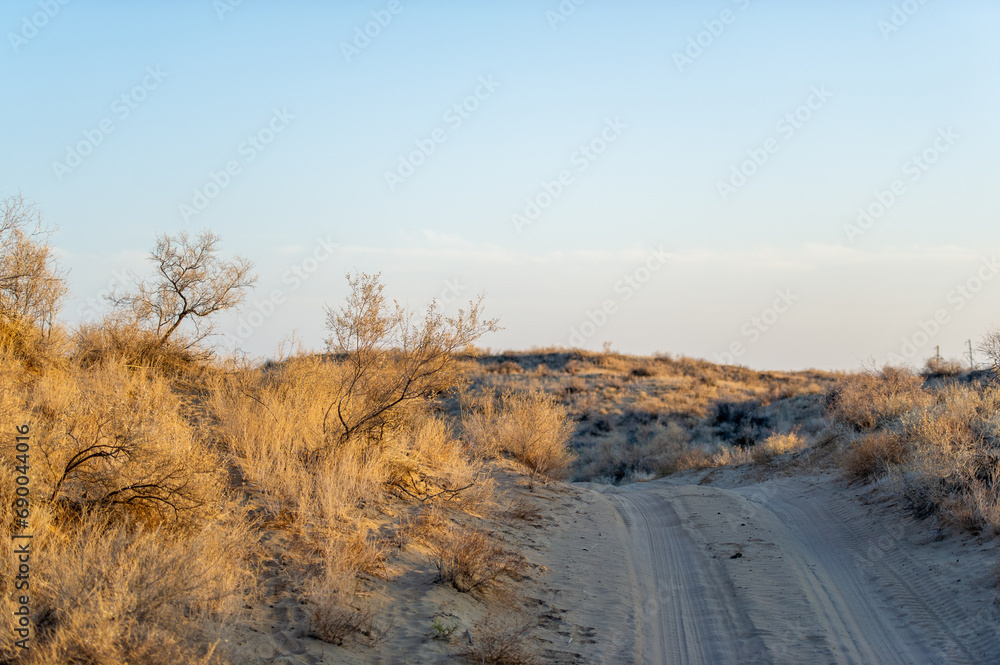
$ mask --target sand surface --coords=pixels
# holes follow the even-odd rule
[[[621,487],[553,484],[524,491],[542,511],[535,521],[498,526],[507,542],[516,543],[532,565],[518,598],[525,611],[541,621],[531,640],[545,663],[635,665],[788,663],[797,665],[962,664],[1000,663],[1000,611],[996,608],[995,566],[998,559],[995,542],[939,528],[933,520],[915,520],[901,507],[827,473],[759,480],[746,471],[725,469]],[[467,640],[464,631],[482,619],[491,604],[438,583],[433,566],[421,552],[410,551],[396,564],[407,571],[386,583],[384,615],[393,628],[374,648],[359,644],[337,647],[307,637],[304,607],[286,600],[269,608],[271,632],[257,635],[246,644],[255,655],[270,654],[271,663],[456,663]],[[453,641],[431,640],[428,635],[434,616],[460,624]]]
[[[930,522],[910,519],[896,506],[866,505],[866,497],[831,476],[781,478],[734,488],[662,481],[601,490],[623,516],[626,534],[621,547],[629,553],[640,620],[636,628],[634,662],[650,664],[752,663],[827,664],[979,664],[1000,662],[1000,618],[994,606],[993,569],[996,560],[994,544],[941,531]]]

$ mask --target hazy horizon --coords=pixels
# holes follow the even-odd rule
[[[641,354],[665,352],[771,369],[846,369],[900,359],[918,364],[931,355],[960,358],[1000,319],[1000,234],[992,178],[1000,136],[994,117],[1000,98],[1000,7],[986,1],[845,3],[825,7],[741,0],[672,7],[650,2],[548,1],[481,5],[395,0],[338,5],[302,1],[275,5],[227,0],[146,3],[16,0],[0,8],[5,81],[18,100],[7,105],[0,196],[23,194],[59,232],[52,238],[72,288],[62,319],[72,324],[101,314],[100,295],[130,270],[147,271],[144,257],[158,234],[209,229],[223,236],[223,250],[253,259],[261,278],[245,310],[219,326],[242,350],[266,356],[294,329],[309,347],[323,344],[324,304],[336,306],[347,292],[346,271],[383,272],[388,294],[417,308],[438,297],[447,312],[480,293],[505,330],[480,340],[493,350],[566,345]]]

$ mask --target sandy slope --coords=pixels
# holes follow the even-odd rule
[[[859,496],[833,477],[801,476],[728,489],[706,485],[676,485],[662,481],[600,490],[625,520],[622,549],[628,553],[639,619],[635,627],[634,662],[651,664],[702,663],[960,664],[1000,662],[1000,618],[992,604],[991,569],[996,560],[993,546],[969,538],[943,537],[929,522],[917,523],[892,506],[866,507]],[[601,631],[610,634],[626,629],[630,615],[607,616]],[[596,654],[592,662],[620,662]]]

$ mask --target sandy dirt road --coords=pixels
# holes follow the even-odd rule
[[[741,488],[645,483],[600,491],[617,509],[625,526],[617,531],[629,561],[634,600],[634,662],[653,665],[747,663],[895,665],[933,664],[948,665],[1000,663],[1000,636],[990,583],[995,553],[991,544],[956,538],[934,538],[926,524],[899,517],[899,509],[878,515],[831,479],[787,478]]]

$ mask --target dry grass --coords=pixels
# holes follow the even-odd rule
[[[306,583],[306,599],[309,605],[310,633],[313,637],[334,644],[342,645],[347,638],[359,634],[366,634],[371,637],[381,629],[377,626],[378,606],[367,592],[359,576],[383,558],[378,545],[356,533],[353,538],[346,538],[329,544],[326,549],[321,572]]]
[[[522,556],[507,549],[496,536],[478,529],[458,528],[445,533],[435,547],[435,563],[442,581],[451,585],[460,592],[470,592],[505,591],[509,583],[518,580],[526,570],[526,565]]]
[[[39,345],[19,327],[0,328],[0,426],[4,431],[31,422],[32,625],[36,630],[30,653],[15,647],[14,560],[9,553],[0,558],[1,661],[26,665],[68,663],[101,665],[238,662],[233,630],[245,630],[259,619],[244,613],[264,590],[307,605],[311,635],[339,645],[354,637],[370,647],[385,635],[378,587],[390,575],[388,542],[377,535],[390,512],[400,521],[398,548],[431,539],[452,513],[479,516],[500,514],[490,465],[457,432],[448,416],[434,413],[435,397],[410,398],[379,415],[377,428],[358,428],[350,437],[330,426],[331,404],[338,419],[362,421],[384,398],[406,360],[398,354],[366,371],[364,389],[344,398],[344,378],[352,368],[341,358],[298,356],[264,366],[220,361],[200,352],[191,357],[153,346],[143,333],[108,322],[80,331],[74,348]],[[509,591],[524,567],[522,557],[484,532],[474,531],[442,559],[442,576],[464,591]],[[500,409],[548,433],[546,440],[520,440],[523,431],[508,426],[498,439],[534,476],[559,474],[567,455],[552,443],[566,430],[563,413],[550,400],[530,396],[509,399]],[[14,450],[8,446],[0,450],[0,522],[8,535],[14,527]],[[532,519],[531,505],[516,502],[507,507],[510,518]],[[278,559],[292,565],[275,567],[266,582],[255,576],[256,567]]]
[[[906,456],[906,446],[904,438],[897,433],[889,431],[880,431],[870,433],[851,443],[843,456],[841,464],[852,478],[863,480],[886,473],[892,466],[902,463]]]
[[[186,534],[160,528],[150,530],[125,522],[111,521],[99,514],[87,514],[71,524],[43,526],[44,511],[35,511],[31,592],[36,634],[33,649],[26,653],[13,645],[13,556],[4,556],[3,634],[0,647],[5,662],[158,665],[162,664],[216,662],[224,652],[216,647],[227,636],[226,627],[239,617],[253,587],[246,528],[236,514]]]
[[[923,379],[908,369],[887,366],[877,373],[869,371],[850,375],[842,379],[831,392],[828,398],[831,415],[838,421],[860,430],[869,430],[890,423],[910,411],[930,403],[930,397],[923,389]]]
[[[796,431],[783,434],[772,434],[763,442],[754,446],[751,451],[751,458],[755,463],[762,464],[770,462],[777,456],[799,451],[805,446],[805,443]]]
[[[142,329],[133,321],[115,315],[106,317],[99,323],[82,325],[75,334],[73,354],[74,361],[83,367],[98,366],[109,362],[126,366],[147,368],[172,377],[188,376],[205,366],[211,358],[210,354],[193,346],[178,336],[162,344],[154,331]]]
[[[34,449],[40,464],[33,489],[48,500],[77,508],[102,504],[155,520],[202,514],[218,500],[221,486],[219,458],[198,439],[180,412],[182,405],[165,380],[156,374],[131,370],[118,364],[104,364],[85,370],[48,372],[31,385],[26,406],[33,416]]]
[[[848,441],[840,462],[850,477],[862,480],[886,476],[888,486],[900,494],[918,517],[936,517],[961,529],[976,532],[1000,533],[1000,503],[997,492],[1000,487],[1000,388],[988,382],[962,381],[925,381],[910,372],[886,367],[881,374],[865,373],[848,378],[832,395],[831,412],[839,422],[864,432],[863,436]]]
[[[541,519],[542,511],[530,500],[522,496],[517,496],[507,502],[499,511],[497,515],[500,520],[507,523],[517,520],[533,523],[537,522]]]
[[[568,421],[566,409],[553,397],[537,391],[525,393],[506,392],[498,397],[489,392],[467,402],[462,413],[463,432],[469,445],[483,456],[494,457],[506,454],[525,466],[533,477],[565,478],[574,459],[566,445],[572,433],[572,427]]]
[[[528,643],[529,634],[538,626],[538,622],[510,612],[498,614],[494,612],[487,615],[481,622],[477,623],[472,632],[473,638],[472,643],[466,650],[465,655],[468,660],[476,665],[541,665],[542,660]]]

